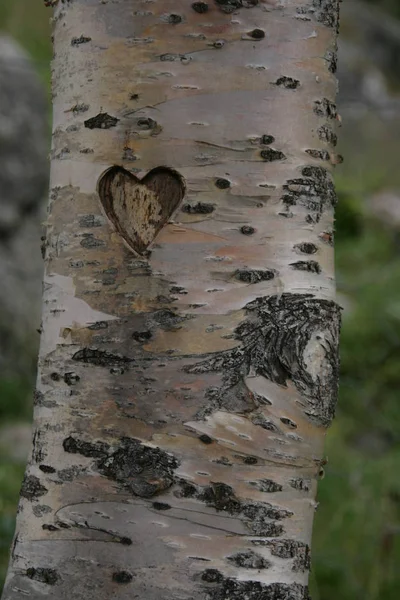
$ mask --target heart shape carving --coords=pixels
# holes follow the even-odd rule
[[[135,252],[143,255],[160,231],[168,221],[184,197],[185,190],[182,178],[177,172],[166,167],[158,167],[152,170],[141,180],[120,166],[113,166],[104,173],[99,180],[98,189],[101,201],[107,216],[118,232]]]

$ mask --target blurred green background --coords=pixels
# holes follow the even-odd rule
[[[337,417],[328,435],[326,453],[329,460],[324,480],[320,483],[314,535],[311,586],[313,600],[397,600],[400,596],[400,339],[400,219],[382,218],[379,194],[386,190],[400,204],[399,129],[397,117],[368,111],[362,120],[343,126],[339,133],[345,163],[337,169],[336,182],[340,200],[337,212],[336,257],[339,300],[344,309],[341,343],[341,387]],[[50,104],[50,64],[51,50],[49,26],[51,10],[45,8],[43,0],[0,0],[0,30],[11,34],[29,53],[40,76]],[[7,565],[9,546],[12,538],[17,500],[25,462],[10,452],[6,442],[0,449],[0,589]],[[33,370],[24,376],[0,378],[0,422],[3,428],[29,422],[34,374]],[[396,0],[381,0],[378,5],[400,18],[400,2]]]

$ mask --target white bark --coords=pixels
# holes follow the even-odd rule
[[[325,430],[333,415],[336,395],[339,311],[334,301],[332,231],[335,196],[329,172],[333,163],[336,79],[333,75],[338,2],[325,0],[215,1],[200,3],[169,1],[78,0],[59,2],[55,8],[54,123],[42,339],[36,400],[34,449],[23,487],[16,537],[4,598],[108,598],[121,599],[302,600],[308,598],[309,547]]]

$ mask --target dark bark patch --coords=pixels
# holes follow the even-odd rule
[[[320,22],[329,27],[333,28],[338,32],[339,24],[339,6],[340,0],[313,0],[314,14],[315,18]]]
[[[247,456],[243,457],[239,457],[242,458],[244,464],[251,465],[257,464],[258,462],[258,461],[257,457],[251,456]]]
[[[209,9],[209,7],[207,3],[205,2],[195,2],[191,4],[194,11],[200,14],[202,14],[206,13]]]
[[[329,161],[330,159],[330,155],[328,151],[317,149],[307,149],[304,151],[308,154],[313,158],[325,161]]]
[[[31,475],[26,475],[23,480],[20,493],[21,496],[29,500],[33,500],[41,496],[45,495],[48,491],[46,487],[41,484],[39,478],[35,476]]]
[[[207,444],[208,445],[213,443],[213,441],[211,437],[205,434],[201,434],[203,435],[199,436],[199,440],[205,444]]]
[[[215,206],[212,204],[208,203],[198,202],[198,203],[194,205],[186,204],[183,205],[181,210],[185,213],[192,214],[210,214],[215,211]]]
[[[295,559],[292,567],[292,571],[297,572],[302,572],[309,571],[311,566],[311,554],[310,547],[305,543],[300,541],[288,539],[281,539],[275,540],[266,541],[265,544],[270,550],[272,555],[280,558],[289,559]]]
[[[56,470],[55,468],[48,465],[42,464],[38,466],[40,467],[39,468],[42,472],[50,474],[56,472]]]
[[[292,584],[276,583],[268,584],[264,584],[258,581],[240,581],[236,579],[224,577],[222,582],[218,582],[218,586],[207,588],[207,595],[210,600],[310,600],[310,598],[307,587],[296,583]]]
[[[270,280],[274,278],[276,273],[274,270],[270,269],[261,270],[251,269],[238,269],[234,274],[235,279],[249,284],[253,284],[258,283],[262,281],[266,281]]]
[[[270,504],[258,502],[253,502],[241,499],[236,496],[232,487],[224,483],[220,482],[211,483],[211,485],[202,487],[195,485],[184,480],[180,480],[179,484],[180,488],[175,494],[179,497],[193,498],[205,503],[207,506],[212,507],[219,512],[225,512],[239,517],[252,535],[271,537],[279,537],[283,532],[283,526],[276,522],[292,516],[292,512],[274,506]]]
[[[88,214],[82,216],[79,221],[79,225],[80,227],[89,228],[101,227],[103,224],[103,219],[99,216],[92,214]]]
[[[89,326],[88,327],[89,330],[94,330],[94,331],[106,329],[108,328],[108,322],[106,321],[98,321]]]
[[[180,328],[182,323],[192,317],[187,315],[185,316],[180,315],[168,309],[161,309],[151,314],[149,320],[149,324],[153,326],[153,327],[157,327],[166,331],[172,331]]]
[[[298,261],[289,265],[294,269],[319,274],[321,273],[321,268],[318,262],[316,261],[311,260],[307,261]]]
[[[305,254],[314,254],[318,251],[318,247],[314,244],[309,242],[304,242],[297,244],[293,247],[297,250]]]
[[[80,381],[80,377],[74,372],[66,372],[64,375],[64,381],[67,385],[71,386],[75,385]]]
[[[59,470],[57,473],[58,477],[61,481],[72,481],[81,473],[83,469],[75,465],[74,466]]]
[[[42,527],[43,530],[54,532],[60,530],[55,525],[49,524],[43,524]]]
[[[102,458],[106,457],[109,449],[109,445],[103,442],[92,443],[73,438],[74,437],[70,436],[63,441],[63,447],[64,451],[70,453],[75,454],[79,454],[86,457],[91,458]]]
[[[245,225],[240,228],[240,232],[244,235],[248,236],[252,235],[256,232],[255,228],[247,225]]]
[[[327,51],[324,57],[328,64],[328,69],[332,74],[336,73],[337,69],[337,51],[336,49],[333,51]]]
[[[35,568],[31,567],[26,570],[26,576],[31,579],[49,585],[55,585],[59,579],[59,575],[55,569],[47,568]]]
[[[92,249],[96,248],[103,247],[106,245],[104,241],[100,239],[95,238],[93,234],[84,234],[82,239],[80,243],[81,246],[87,249]]]
[[[291,206],[299,204],[303,206],[309,211],[314,222],[318,222],[323,212],[328,208],[336,206],[337,202],[337,198],[332,178],[327,170],[322,167],[316,166],[307,166],[302,169],[302,178],[291,179],[287,181],[283,188],[285,192],[284,196],[281,198],[287,209]]]
[[[256,40],[260,40],[265,38],[265,32],[261,29],[256,28],[248,33],[249,37],[250,37]]]
[[[281,151],[271,148],[266,148],[260,152],[260,156],[267,162],[271,162],[279,160],[283,160],[287,158],[286,157]]]
[[[106,113],[99,113],[99,114],[83,122],[86,128],[93,129],[99,128],[100,129],[109,129],[114,127],[118,124],[119,119],[110,115]]]
[[[314,110],[315,114],[321,117],[333,119],[336,119],[337,115],[337,109],[336,105],[327,98],[322,99],[314,102]]]
[[[153,119],[149,117],[142,117],[138,119],[136,124],[138,128],[145,131],[154,129],[158,126],[157,122]]]
[[[82,35],[79,37],[73,37],[71,41],[71,46],[77,46],[90,42],[92,38],[87,36]]]
[[[153,501],[152,506],[155,510],[162,511],[166,511],[171,509],[172,508],[169,504],[161,502],[154,502]]]
[[[226,179],[222,178],[218,178],[217,180],[216,178],[215,185],[220,189],[228,189],[231,185],[230,181]]]
[[[268,145],[272,144],[275,140],[274,136],[267,134],[263,134],[260,140],[261,145]]]
[[[290,486],[296,489],[301,491],[306,492],[310,491],[311,487],[311,481],[310,479],[300,478],[294,478],[289,481]]]
[[[283,489],[282,485],[278,484],[272,480],[268,479],[263,479],[259,480],[251,481],[248,483],[260,491],[267,493],[272,493],[281,492]]]
[[[108,367],[123,365],[133,362],[133,360],[127,357],[114,354],[108,352],[90,348],[83,348],[75,353],[72,357],[72,360],[85,363],[86,364],[90,364],[95,366]]]
[[[99,471],[109,478],[120,483],[135,495],[144,498],[150,498],[172,486],[173,480],[173,473],[179,464],[175,457],[158,448],[147,447],[138,440],[129,438],[122,438],[119,448],[98,464]]]
[[[300,81],[291,77],[283,76],[282,76],[276,80],[275,85],[286,88],[287,89],[297,89],[300,85]]]
[[[260,570],[269,568],[272,564],[268,561],[261,555],[251,550],[249,550],[245,552],[240,552],[231,556],[227,557],[227,560],[235,565],[235,566],[248,569],[256,569]]]
[[[337,144],[337,136],[331,127],[330,127],[326,125],[322,125],[317,131],[318,136],[320,140],[330,144],[335,147]]]
[[[176,25],[182,22],[182,18],[180,15],[176,14],[169,14],[167,18],[168,23]]]
[[[250,8],[259,4],[259,0],[214,0],[215,2],[222,12],[229,14],[241,8]]]
[[[259,413],[255,413],[257,414],[252,415],[251,420],[254,425],[259,426],[268,431],[269,431],[277,433],[281,433],[278,427],[270,420],[265,417],[261,414]]]
[[[33,435],[32,446],[33,446],[32,453],[32,458],[34,462],[38,463],[42,463],[45,457],[45,453],[43,449],[43,444],[41,430],[36,428]],[[45,406],[50,408],[56,405],[43,401],[40,406]]]
[[[144,330],[146,331],[137,331],[133,332],[132,337],[134,340],[140,343],[144,343],[148,341],[152,338],[153,333],[149,330]]]
[[[286,417],[281,417],[281,419],[280,419],[283,424],[291,428],[292,429],[297,429],[297,424],[293,421],[290,419]]]
[[[340,326],[340,307],[332,301],[318,299],[306,294],[284,294],[280,296],[260,297],[246,306],[247,318],[235,329],[235,338],[242,342],[241,346],[212,356],[199,363],[184,369],[190,373],[223,372],[223,385],[221,389],[214,391],[214,397],[220,398],[239,385],[250,370],[280,385],[285,385],[290,379],[307,403],[306,414],[320,425],[328,426],[334,416],[337,397],[339,365],[338,352],[338,338]],[[313,344],[320,344],[324,359],[318,374],[308,372],[308,345],[313,337]]]
[[[72,111],[74,115],[79,114],[81,114],[88,111],[90,107],[88,104],[82,103],[78,103],[73,106]],[[81,152],[86,153],[90,153],[90,150],[89,152],[85,152],[81,151]]]
[[[201,578],[202,580],[208,583],[218,583],[222,582],[224,578],[223,574],[216,569],[207,569],[202,573]]]
[[[169,290],[171,294],[187,295],[188,293],[188,292],[184,287],[178,286],[171,286]]]
[[[127,584],[131,582],[133,578],[133,575],[127,571],[117,571],[112,574],[112,579],[115,583],[122,584]]]
[[[52,511],[51,507],[50,507],[46,505],[34,505],[32,508],[32,510],[35,516],[37,517],[41,517],[46,514],[51,513]]]
[[[119,543],[123,544],[121,545],[125,545],[129,546],[133,543],[131,539],[127,537],[122,537],[121,539],[120,537]]]

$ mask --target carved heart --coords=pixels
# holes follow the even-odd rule
[[[180,203],[184,195],[184,185],[182,179],[178,173],[165,167],[158,167],[152,170],[141,180],[120,166],[114,166],[107,170],[102,176],[99,182],[98,189],[101,201],[108,217],[116,229],[131,248],[139,254],[143,254],[169,219]]]

